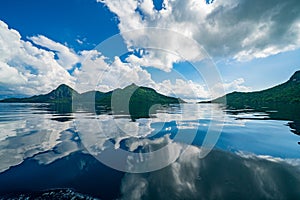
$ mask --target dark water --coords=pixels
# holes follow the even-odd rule
[[[22,104],[0,104],[0,196],[5,199],[10,198],[36,198],[69,199],[73,197],[79,199],[91,198],[108,199],[289,199],[300,199],[300,155],[299,118],[300,108],[296,105],[292,105],[261,107],[253,109],[234,109],[212,104],[203,104],[199,105],[189,104],[158,109],[148,118],[133,119],[124,115],[113,115],[109,112],[103,110],[96,115],[92,113],[80,111],[72,112],[72,105]],[[127,152],[154,152],[171,143],[173,144],[162,157],[157,157],[149,164],[144,169],[155,164],[159,165],[169,159],[175,158],[171,164],[155,171],[140,173],[122,172],[107,166],[105,162],[100,162],[98,156],[111,149],[115,151],[122,149]],[[208,155],[203,156],[202,147],[210,127],[217,140],[211,143],[215,146]],[[123,161],[119,157],[111,156],[110,160],[121,165]],[[220,134],[216,134],[218,129],[222,130]],[[138,169],[134,167],[125,169]]]

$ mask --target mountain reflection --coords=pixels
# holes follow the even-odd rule
[[[261,118],[259,119],[277,120],[281,120],[290,121],[286,124],[290,127],[292,133],[293,133],[300,136],[300,104],[282,104],[278,103],[274,104],[271,103],[264,105],[259,104],[255,105],[253,105],[250,107],[245,108],[245,106],[236,104],[238,105],[233,104],[233,105],[227,107],[227,112],[230,114],[234,115],[238,115],[247,113],[253,116],[253,113],[261,113],[258,115],[254,115],[256,119],[259,117]],[[241,119],[246,119],[246,117],[242,117]]]
[[[203,108],[203,110],[198,112],[193,105],[186,105],[181,109],[177,106],[165,108],[162,110],[157,110],[155,115],[151,118],[138,118],[133,121],[125,115],[111,115],[110,113],[97,115],[87,112],[72,113],[72,107],[67,104],[59,104],[55,105],[47,104],[1,104],[2,117],[0,126],[1,130],[0,141],[0,155],[1,159],[0,172],[7,170],[12,166],[18,165],[28,158],[36,160],[41,164],[48,164],[79,150],[87,149],[93,155],[97,155],[108,148],[119,149],[123,149],[126,151],[138,151],[140,147],[145,147],[149,144],[154,144],[162,138],[168,143],[173,141],[168,139],[175,137],[178,130],[196,130],[201,125],[198,119],[205,118],[210,118],[209,108]],[[187,138],[193,139],[194,136],[190,134]],[[182,111],[189,111],[187,113]]]
[[[235,143],[234,139],[228,140],[231,134],[236,138],[240,135],[239,131],[245,132],[252,131],[250,124],[254,123],[253,129],[257,129],[256,120],[266,119],[271,120],[290,120],[283,123],[288,125],[293,133],[299,135],[299,116],[294,114],[299,107],[292,107],[288,105],[280,107],[261,107],[253,109],[225,109],[218,104],[204,105],[185,104],[180,107],[175,105],[158,109],[153,113],[151,118],[138,118],[134,120],[126,115],[111,115],[110,111],[103,108],[98,109],[98,114],[93,113],[89,110],[74,113],[72,105],[68,104],[1,104],[0,143],[0,155],[1,159],[0,168],[0,173],[6,170],[13,166],[18,165],[28,158],[32,158],[38,161],[42,164],[49,164],[60,158],[64,157],[74,152],[86,150],[91,154],[96,156],[109,149],[122,150],[126,152],[151,152],[162,148],[172,142],[176,142],[201,146],[203,142],[210,123],[214,121],[216,126],[222,123],[224,124],[223,132],[216,147],[223,149],[232,148],[238,150],[244,150],[252,152],[252,149],[257,147],[244,144],[242,149]],[[273,150],[267,152],[277,156],[284,151],[274,150],[283,144],[274,144]],[[211,110],[217,116],[226,111],[228,115],[223,122],[218,120],[213,114]],[[269,129],[274,131],[274,124],[272,121]],[[162,140],[164,145],[153,145]],[[174,160],[178,153],[173,154],[175,155],[168,157]],[[281,132],[284,127],[279,124],[277,125]],[[268,128],[268,123],[265,121],[264,130]],[[152,158],[144,156],[144,162]],[[265,152],[264,148],[259,147],[260,152]],[[257,137],[257,141],[260,143],[264,142]],[[279,136],[284,137],[283,141],[290,137],[286,136]],[[276,143],[269,137],[270,142]],[[170,149],[166,151],[177,151]],[[135,158],[140,162],[140,158]],[[251,137],[250,134],[245,137]]]
[[[80,110],[74,113],[71,105],[27,104],[0,104],[0,194],[18,191],[37,191],[59,187],[76,189],[81,192],[85,192],[109,199],[164,199],[168,198],[179,199],[211,199],[224,197],[236,199],[240,197],[267,198],[279,198],[300,196],[298,189],[300,185],[299,168],[300,147],[297,143],[299,130],[299,116],[295,114],[298,108],[288,106],[284,108],[275,107],[243,108],[226,108],[216,104],[184,104],[180,106],[176,105],[158,109],[152,113],[150,118],[134,118],[120,113],[115,115],[105,108],[95,114],[90,110]],[[201,154],[208,130],[216,131],[219,127],[223,127],[222,132],[218,137],[214,148],[210,154],[203,158]],[[27,173],[31,168],[36,170],[33,176]],[[137,174],[124,172],[144,172],[150,169],[148,173]],[[32,184],[23,184],[32,180]],[[99,190],[99,185],[106,190]],[[124,171],[119,173],[114,169]],[[286,183],[287,178],[291,184]],[[222,117],[224,113],[228,114]]]

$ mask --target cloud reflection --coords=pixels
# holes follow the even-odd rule
[[[51,116],[46,114],[42,115],[34,115],[28,114],[19,120],[9,121],[5,122],[5,124],[1,124],[1,133],[2,137],[0,141],[0,156],[1,160],[0,165],[0,172],[6,171],[9,167],[17,165],[23,162],[26,158],[30,158],[37,154],[53,150],[53,148],[63,142],[62,140],[64,132],[62,131],[69,129],[71,126],[71,122],[66,122],[62,123],[57,121],[51,121],[49,117]]]
[[[175,161],[167,167],[159,171],[141,174],[126,174],[123,179],[121,189],[122,195],[122,199],[126,200],[141,199],[250,199],[295,199],[300,196],[300,165],[292,166],[288,164],[291,160],[287,162],[285,160],[261,156],[243,156],[226,152],[214,150],[208,156],[203,159],[199,158],[201,149],[196,147],[191,147]],[[295,159],[294,162],[299,164],[299,160]]]

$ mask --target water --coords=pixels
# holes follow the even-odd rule
[[[105,199],[211,199],[219,198],[232,199],[253,199],[262,198],[275,199],[300,197],[300,159],[299,114],[300,109],[296,106],[291,105],[266,107],[253,109],[233,109],[214,104],[186,104],[154,109],[150,118],[133,119],[125,115],[112,115],[110,111],[98,110],[97,115],[83,110],[72,110],[72,105],[24,104],[0,104],[0,194],[3,198],[18,197],[39,197],[47,195],[53,198],[84,198],[91,197]],[[129,156],[125,159],[115,154],[120,152],[135,153],[138,162],[128,160]],[[206,155],[203,146],[209,147],[213,145],[213,150]],[[154,156],[141,156],[141,153],[161,152]],[[211,135],[207,143],[208,129]],[[153,172],[148,169],[160,169]],[[127,172],[144,172],[145,173],[133,173]],[[124,172],[116,170],[122,168]]]

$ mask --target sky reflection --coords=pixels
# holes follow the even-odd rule
[[[243,152],[276,157],[284,159],[299,159],[300,149],[297,144],[298,136],[291,133],[287,121],[269,120],[260,120],[264,117],[270,119],[268,113],[250,111],[228,112],[223,122],[214,116],[225,112],[224,108],[217,105],[199,104],[185,104],[181,107],[175,107],[159,110],[150,118],[142,118],[132,121],[128,116],[116,116],[108,114],[95,115],[91,113],[82,112],[78,113],[59,112],[43,104],[13,104],[0,104],[1,109],[0,128],[0,172],[4,172],[11,167],[21,164],[24,160],[31,158],[45,165],[52,163],[75,152],[80,151],[91,154],[100,160],[107,155],[109,162],[104,164],[122,163],[121,169],[138,171],[150,163],[155,170],[163,167],[163,163],[168,165],[176,160],[186,149],[188,144],[201,147],[205,139],[209,125],[213,121],[215,126],[211,127],[213,131],[218,125],[223,126],[222,133],[218,139],[215,148],[233,152]],[[125,159],[121,162],[108,156],[121,152],[125,155]]]

